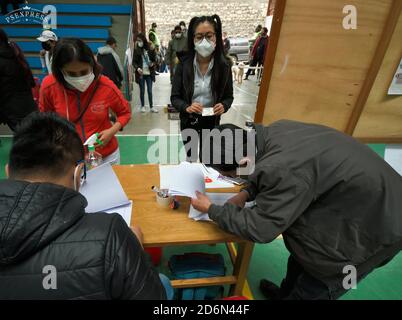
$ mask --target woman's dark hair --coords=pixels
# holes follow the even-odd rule
[[[262,29],[262,25],[258,25],[255,30],[255,32],[260,32]]]
[[[222,85],[222,78],[224,77],[224,73],[223,68],[225,64],[231,66],[231,61],[225,56],[224,51],[222,37],[222,26],[220,17],[217,15],[213,15],[211,16],[206,16],[196,17],[192,18],[189,24],[188,31],[188,52],[193,58],[195,55],[195,48],[194,41],[195,31],[198,25],[202,23],[206,22],[210,23],[213,27],[215,31],[216,37],[216,44],[215,49],[213,55],[214,60],[214,64],[212,70],[211,84],[211,88],[214,98],[217,99]]]
[[[3,29],[0,28],[0,44],[2,44],[11,48],[20,67],[22,68],[25,80],[26,80],[30,87],[34,87],[35,86],[35,82],[33,78],[32,72],[28,64],[22,51],[19,46],[15,43],[14,42],[10,42],[6,33]]]
[[[92,51],[81,39],[75,38],[65,38],[57,42],[56,46],[53,52],[52,68],[52,72],[58,82],[62,84],[66,87],[68,86],[63,76],[62,69],[65,65],[74,61],[77,61],[90,64],[93,69],[94,74],[96,80],[102,72],[102,67],[96,62],[95,57]]]
[[[141,40],[143,43],[143,47],[141,48],[148,51],[149,49],[149,44],[147,39],[145,35],[146,34],[140,33],[138,33],[137,36],[137,40]]]

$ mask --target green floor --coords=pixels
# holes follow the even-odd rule
[[[251,262],[248,275],[248,282],[255,299],[264,299],[259,291],[258,286],[260,278],[267,278],[279,285],[286,272],[286,267],[287,259],[289,254],[286,249],[282,240],[278,239],[269,244],[263,245],[256,245]],[[356,290],[352,290],[341,298],[345,300],[360,299],[395,299],[402,300],[402,252],[394,260],[384,267],[372,273],[358,285]],[[134,164],[147,163],[147,156],[148,148],[155,142],[151,141],[147,141],[147,137],[138,136],[134,137],[119,137],[121,153],[121,160],[122,164]],[[229,257],[223,244],[213,246],[168,247],[164,249],[164,253],[160,269],[162,271],[168,273],[167,260],[173,254],[178,254],[186,252],[197,252],[220,253],[224,256],[226,264],[229,267],[227,272],[231,272]],[[0,149],[0,178],[4,178],[4,167],[7,162],[8,154],[11,143],[11,138],[0,138],[1,142]],[[385,145],[370,145],[380,156],[384,156]]]

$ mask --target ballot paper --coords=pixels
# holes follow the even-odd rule
[[[196,198],[196,191],[203,193],[205,193],[205,188],[204,175],[200,167],[187,162],[183,162],[179,165],[171,166],[160,166],[160,189],[168,189],[169,195],[176,196],[183,196],[192,198]]]
[[[112,209],[104,211],[105,212],[110,214],[111,213],[117,213],[121,215],[129,227],[130,227],[132,211],[133,201],[130,201],[129,204]]]
[[[86,180],[80,189],[80,193],[87,199],[88,205],[85,210],[88,212],[95,212],[104,211],[123,206],[128,205],[130,202],[121,185],[110,164],[106,163],[87,172]]]
[[[212,107],[210,108],[203,108],[202,114],[203,118],[205,116],[212,116],[214,115],[214,111]]]
[[[206,193],[206,196],[208,196],[210,200],[213,204],[222,206],[223,205],[231,198],[235,196],[238,193]],[[191,205],[190,207],[189,214],[189,218],[190,218],[196,221],[211,221],[207,213],[202,213],[197,210]],[[251,207],[255,205],[255,201],[246,203],[245,207]]]
[[[384,160],[396,171],[402,176],[402,145],[393,145],[391,146],[386,146],[384,157]]]

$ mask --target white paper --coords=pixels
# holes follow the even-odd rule
[[[204,175],[204,177],[206,189],[212,189],[229,188],[233,188],[234,184],[220,178],[220,173],[214,169],[210,167],[207,167],[201,163],[192,163],[193,166],[196,166],[200,168]]]
[[[397,69],[390,87],[388,93],[390,95],[402,95],[402,58]]]
[[[203,108],[202,114],[203,118],[205,116],[213,116],[214,114],[213,108],[212,107],[210,108]]]
[[[110,214],[111,213],[117,213],[121,215],[129,227],[130,227],[131,222],[131,218],[132,212],[133,201],[130,201],[130,203],[126,205],[115,208],[109,210],[103,211]]]
[[[85,182],[80,189],[80,193],[85,196],[88,202],[88,206],[86,208],[86,212],[96,212],[103,211],[129,204],[129,200],[122,187],[110,164],[106,163],[87,172],[87,177]]]
[[[231,198],[238,194],[236,193],[206,193],[206,197],[207,195],[212,203],[216,205],[222,206]],[[190,218],[196,221],[211,221],[211,220],[208,215],[208,213],[202,213],[194,208],[191,204],[190,206],[189,214],[189,218]],[[247,202],[245,206],[246,207],[251,207],[255,205],[255,204],[254,200],[253,202]]]
[[[179,165],[175,166],[160,166],[160,189],[168,189],[170,195],[177,195],[189,197],[193,198],[196,197],[196,191],[203,193],[205,193],[205,187],[204,176],[201,169],[199,167],[187,162],[183,162]]]
[[[393,145],[391,146],[386,146],[384,158],[387,163],[396,171],[402,176],[402,145]]]

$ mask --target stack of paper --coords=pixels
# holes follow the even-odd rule
[[[169,195],[176,196],[174,195],[184,196],[192,198],[196,198],[196,191],[203,193],[205,193],[205,188],[204,175],[199,167],[187,162],[183,162],[179,165],[173,166],[160,166],[160,189],[169,189]]]
[[[130,210],[130,220],[131,218],[131,212],[132,204],[125,193],[121,185],[110,164],[107,163],[102,165],[87,172],[87,177],[85,182],[80,189],[80,193],[85,196],[88,202],[88,206],[86,208],[86,212],[90,213],[97,212],[115,212],[120,213],[128,224],[130,223],[127,216]]]

